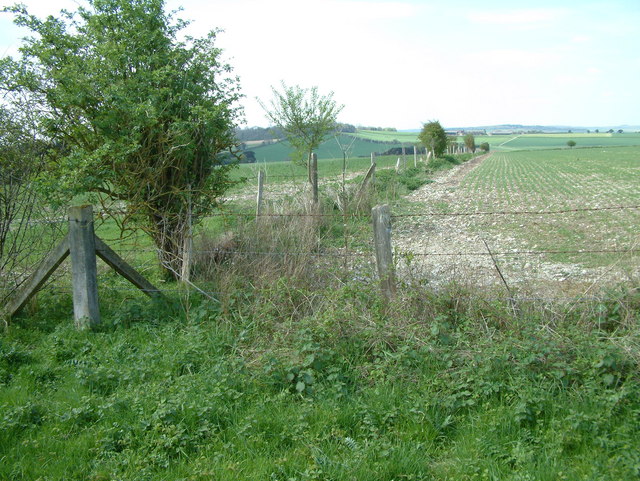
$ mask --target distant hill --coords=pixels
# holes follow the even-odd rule
[[[343,150],[347,152],[347,157],[369,157],[373,151],[379,154],[388,150],[389,148],[402,145],[398,140],[390,139],[371,139],[359,135],[359,133],[347,134],[342,133],[335,137],[333,136],[327,138],[316,151],[319,159],[336,158],[342,158],[343,154]],[[285,161],[290,160],[293,150],[287,141],[282,140],[278,141],[264,143],[260,145],[247,145],[245,150],[253,152],[257,162]]]
[[[557,126],[535,125],[511,124],[499,124],[495,125],[467,126],[464,127],[450,126],[444,126],[447,131],[479,131],[483,130],[487,132],[539,133],[564,133],[571,132],[580,133],[593,132],[597,130],[604,132],[611,130],[617,131],[622,130],[627,133],[640,131],[640,125],[626,125],[584,126]],[[406,129],[399,132],[419,132],[421,129]]]

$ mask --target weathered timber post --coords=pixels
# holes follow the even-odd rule
[[[3,313],[5,316],[10,317],[16,314],[42,286],[50,276],[66,258],[69,254],[69,241],[67,235],[63,240],[43,261],[31,277],[26,280],[13,297],[8,300]]]
[[[395,269],[393,261],[393,257],[391,241],[391,219],[390,210],[388,205],[384,205],[373,207],[372,213],[374,240],[377,268],[382,292],[386,300],[390,300],[394,298],[396,294]]]
[[[313,195],[313,201],[314,205],[317,205],[319,200],[318,195],[318,170],[317,155],[313,152],[311,155],[311,180]]]
[[[191,186],[189,183],[188,188],[187,220],[186,231],[183,239],[182,258],[181,273],[180,277],[183,282],[189,282],[191,270],[193,245],[192,210],[192,201]]]
[[[417,149],[415,145],[413,146],[414,154],[414,168],[417,168]]]
[[[262,169],[258,173],[258,189],[256,203],[256,217],[260,217],[262,214],[262,209],[263,195],[264,183],[265,173]]]
[[[376,166],[374,165],[376,164],[375,159],[375,152],[372,152],[371,155],[371,166]],[[375,185],[375,167],[374,167],[374,171],[373,171],[371,179],[372,185]]]
[[[85,329],[94,327],[100,324],[100,318],[97,283],[96,248],[92,205],[69,207],[69,246],[72,268],[72,279],[74,314],[75,325],[79,329]]]
[[[376,164],[374,162],[367,172],[358,190],[357,197],[358,201],[362,197],[367,187],[370,183],[375,177]]]

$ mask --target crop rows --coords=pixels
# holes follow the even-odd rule
[[[576,151],[518,152],[494,155],[467,176],[460,185],[460,197],[468,209],[480,211],[544,211],[564,209],[599,208],[640,205],[640,175],[639,160],[640,148],[618,148]],[[516,215],[477,224],[476,228],[505,231],[524,241],[526,246],[543,247],[547,249],[582,250],[597,248],[624,248],[633,246],[640,234],[640,208],[568,213],[561,215]],[[599,259],[596,264],[606,262],[611,259]],[[580,260],[587,265],[593,262]]]

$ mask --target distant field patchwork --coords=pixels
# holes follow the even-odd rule
[[[577,133],[573,134],[564,133],[560,134],[491,135],[475,137],[476,145],[486,142],[490,145],[491,151],[508,151],[554,149],[569,149],[567,142],[571,140],[577,143],[574,149],[593,147],[640,146],[640,133],[624,133],[620,134],[600,133]],[[381,153],[393,147],[405,146],[410,149],[413,145],[418,144],[418,132],[374,131],[360,130],[353,134],[341,134],[336,137],[329,137],[317,150],[318,158],[323,159],[341,159],[345,150],[347,157],[367,157],[373,152]],[[258,162],[288,161],[293,151],[286,141],[280,141],[265,145],[253,146],[249,149],[253,151]],[[457,142],[463,142],[463,137],[457,137]]]

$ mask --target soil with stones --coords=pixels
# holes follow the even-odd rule
[[[617,270],[615,265],[598,268],[588,268],[575,264],[549,262],[544,255],[531,254],[532,246],[528,244],[526,239],[518,238],[498,229],[489,228],[500,222],[499,216],[468,215],[435,215],[415,216],[409,215],[394,218],[393,233],[393,245],[398,257],[398,274],[400,278],[425,281],[436,288],[455,282],[475,288],[482,288],[521,297],[557,298],[593,295],[607,284],[614,284],[624,279],[625,274]],[[430,183],[413,192],[407,197],[413,204],[414,210],[426,213],[466,213],[471,200],[459,186],[464,177],[493,154],[487,154],[475,158],[440,174]],[[514,252],[530,252],[527,254],[514,254]]]

